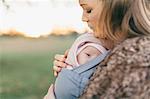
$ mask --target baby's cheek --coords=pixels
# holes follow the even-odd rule
[[[99,56],[95,54],[96,55],[91,56],[90,59],[91,60]]]
[[[88,59],[87,55],[80,53],[77,57],[78,64],[80,64],[80,65],[85,63],[88,62],[89,58]]]

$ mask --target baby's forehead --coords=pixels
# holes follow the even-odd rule
[[[99,50],[95,47],[93,46],[88,45],[90,46],[86,46],[82,51],[83,52],[94,52]]]

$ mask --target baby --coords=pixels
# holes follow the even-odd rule
[[[86,63],[95,58],[101,54],[105,53],[107,51],[102,45],[99,39],[95,38],[93,34],[91,33],[85,33],[83,34],[76,39],[69,51],[68,54],[66,61],[65,61],[68,65],[67,64],[67,69],[72,69]]]
[[[83,34],[77,38],[71,47],[68,53],[67,58],[65,62],[67,64],[66,68],[62,68],[61,72],[58,75],[55,82],[54,92],[56,97],[56,99],[77,99],[82,93],[85,87],[88,83],[89,79],[94,71],[96,67],[107,55],[109,51],[106,50],[102,45],[99,39],[95,38],[93,34],[91,33],[85,33]],[[64,85],[67,84],[67,86]]]

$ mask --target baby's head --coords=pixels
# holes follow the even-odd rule
[[[108,51],[100,44],[96,43],[92,43],[88,42],[90,43],[86,43],[82,46],[78,48],[80,49],[77,50],[77,60],[78,64],[77,62],[78,65],[84,64],[88,62],[102,54],[104,54]]]

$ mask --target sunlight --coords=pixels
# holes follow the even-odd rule
[[[26,36],[33,37],[38,37],[42,35],[46,35],[50,34],[54,27],[55,28],[60,27],[65,28],[65,27],[73,29],[78,32],[81,33],[84,31],[86,26],[82,23],[81,19],[81,15],[82,11],[78,4],[78,0],[72,0],[72,2],[67,2],[71,0],[56,0],[52,2],[50,1],[52,0],[17,0],[11,1],[13,0],[7,0],[9,1],[8,4],[10,5],[10,9],[8,10],[3,6],[5,5],[0,6],[0,15],[1,13],[0,22],[2,23],[0,26],[0,31],[14,29],[21,32],[25,33]],[[29,1],[31,2],[26,2]]]

